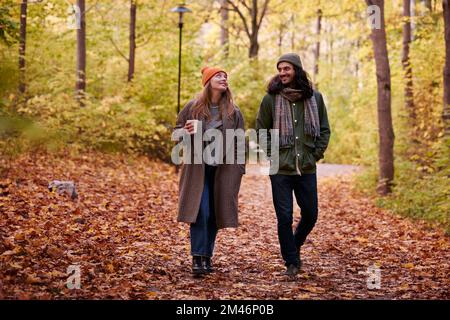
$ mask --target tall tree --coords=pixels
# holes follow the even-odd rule
[[[414,38],[415,32],[415,27],[416,29],[414,18],[416,9],[415,11],[416,0],[410,0],[410,17],[411,35],[411,40],[415,39]]]
[[[257,58],[259,50],[259,46],[258,37],[261,25],[266,14],[269,0],[264,0],[264,2],[261,10],[259,9],[258,4],[258,0],[251,0],[250,4],[247,0],[226,0],[231,5],[232,9],[229,9],[237,13],[241,20],[246,34],[249,40],[250,45],[249,48],[249,58]]]
[[[319,68],[320,48],[320,40],[321,30],[322,10],[319,8],[317,11],[316,33],[316,42],[314,54],[314,83],[316,88],[318,88],[318,76]]]
[[[220,12],[221,20],[220,24],[221,30],[220,41],[222,48],[223,48],[225,57],[229,57],[229,27],[228,25],[229,21],[229,17],[228,13],[229,13],[227,0],[220,0],[220,6],[221,4]]]
[[[80,26],[77,30],[77,66],[76,93],[76,97],[79,103],[82,108],[85,104],[86,76],[86,34],[85,11],[85,0],[77,0],[77,4],[79,12]]]
[[[280,23],[278,29],[278,54],[281,55],[282,55],[283,38],[285,31],[286,25],[284,23]]]
[[[405,109],[407,110],[411,126],[414,129],[416,123],[415,119],[416,117],[414,108],[413,89],[412,67],[410,61],[410,56],[411,30],[411,13],[410,0],[403,0],[403,16],[404,20],[403,29],[403,43],[402,60],[402,64],[404,72],[404,99]]]
[[[20,29],[19,52],[19,81],[18,90],[20,94],[24,94],[26,90],[26,82],[25,78],[26,68],[26,40],[27,18],[27,0],[22,0],[21,4],[20,17]]]
[[[295,14],[294,12],[291,16],[291,20],[292,24],[291,29],[291,52],[295,52],[296,50],[295,40],[296,36],[296,31],[295,18]]]
[[[384,0],[366,0],[367,6],[376,6],[379,11],[374,13],[376,14],[379,12],[379,26],[372,27],[371,36],[373,47],[376,67],[377,85],[377,107],[379,135],[379,180],[377,190],[381,195],[385,195],[391,192],[391,188],[394,176],[394,158],[393,154],[394,138],[394,134],[392,122],[391,107],[391,82],[389,61],[387,48],[384,13]]]
[[[134,77],[135,67],[135,61],[136,39],[136,10],[137,12],[136,5],[136,0],[130,0],[130,16],[129,39],[129,55],[128,62],[129,66],[128,71],[128,82],[132,81],[133,77]]]
[[[442,116],[446,137],[450,136],[450,13],[449,0],[444,0],[442,1],[445,30],[445,49],[446,53],[445,58],[445,64],[443,72],[444,88],[444,101],[443,112]]]

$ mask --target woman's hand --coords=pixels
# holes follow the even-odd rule
[[[187,122],[183,128],[190,134],[194,133],[194,124],[191,122],[188,123]]]

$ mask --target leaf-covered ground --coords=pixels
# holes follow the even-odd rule
[[[276,220],[271,199],[269,177],[245,175],[240,196],[240,228],[219,231],[214,260],[217,272],[198,280],[190,276],[189,236],[188,225],[176,223],[177,179],[173,167],[141,158],[132,160],[122,156],[109,156],[93,153],[82,156],[25,156],[15,161],[6,176],[0,179],[0,299],[11,299],[276,299],[450,299],[450,241],[441,230],[431,228],[422,223],[399,217],[375,207],[372,201],[353,190],[350,178],[329,178],[319,181],[319,219],[302,252],[304,263],[303,271],[294,279],[287,279],[282,274],[284,267],[280,258],[276,229]],[[47,186],[50,180],[74,180],[80,197],[75,201],[48,191]],[[79,265],[81,270],[81,289],[66,288],[67,269],[71,265]],[[380,267],[381,279],[380,288],[368,288],[369,268]],[[295,212],[297,222],[300,216],[298,207]]]

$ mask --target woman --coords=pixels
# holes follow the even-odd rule
[[[237,200],[242,176],[245,172],[245,164],[237,164],[236,157],[238,144],[234,143],[234,164],[225,164],[226,152],[223,152],[223,161],[215,162],[207,161],[184,163],[181,169],[179,188],[179,200],[178,221],[190,223],[190,235],[192,262],[192,273],[196,276],[208,273],[213,271],[211,260],[213,254],[216,236],[218,229],[238,226],[238,205]],[[203,135],[207,130],[212,129],[220,130],[225,138],[225,130],[234,129],[244,129],[244,119],[238,107],[233,103],[232,94],[228,86],[227,74],[223,69],[215,67],[204,67],[202,71],[202,81],[203,89],[196,98],[190,101],[182,110],[178,116],[175,130],[182,131],[184,135],[193,134],[197,126],[186,120],[196,120],[201,122],[201,129],[199,133]],[[190,139],[192,150],[194,145],[194,139]],[[206,147],[205,142],[201,151]]]

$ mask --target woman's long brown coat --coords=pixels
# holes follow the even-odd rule
[[[218,228],[238,227],[238,194],[240,187],[242,176],[245,172],[245,164],[238,164],[219,164],[216,170],[214,185],[214,206],[216,219],[216,223]],[[201,164],[195,164],[192,160],[191,164],[183,164],[181,168],[179,184],[179,193],[178,222],[195,223],[200,205],[204,184],[204,179],[205,165],[203,160]],[[222,133],[225,141],[225,129],[240,129],[244,130],[244,119],[239,109],[235,106],[235,111],[231,119],[224,113],[222,117],[223,124],[222,129]],[[182,110],[178,116],[175,130],[179,129],[184,127],[187,120],[192,119],[191,112],[192,100]],[[206,124],[205,120],[201,120],[204,133]],[[193,141],[191,141],[191,146],[193,149]],[[225,150],[226,141],[223,148]]]

